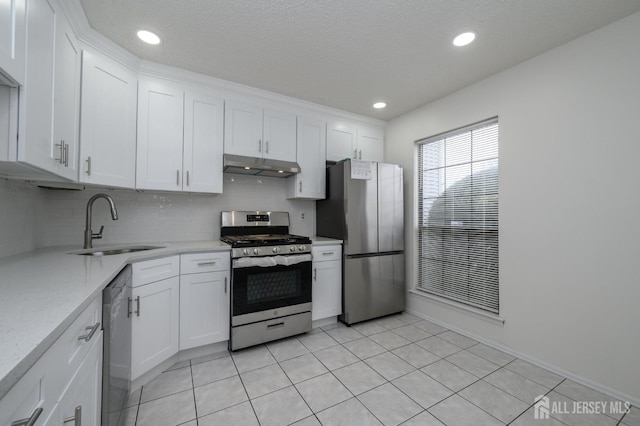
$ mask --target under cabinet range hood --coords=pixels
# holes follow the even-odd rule
[[[300,166],[295,162],[276,160],[263,158],[251,157],[236,155],[224,154],[224,172],[247,175],[257,175],[267,177],[280,177],[285,178],[302,172]]]

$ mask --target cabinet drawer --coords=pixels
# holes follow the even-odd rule
[[[227,250],[223,252],[204,253],[180,255],[180,268],[181,274],[185,274],[206,272],[229,271],[230,267],[230,254]]]
[[[172,256],[163,258],[140,262],[134,263],[132,265],[132,273],[133,281],[132,286],[136,287],[153,282],[159,281],[171,277],[178,276],[180,272],[180,267],[179,256]]]
[[[70,377],[77,369],[95,340],[99,338],[102,327],[102,297],[97,297],[79,316],[55,343],[59,351],[61,359],[65,362],[64,369],[65,376]]]
[[[0,402],[0,424],[4,426],[20,420],[31,418],[37,418],[38,422],[35,424],[41,424],[43,420],[50,415],[52,403],[48,407],[44,404],[48,402],[44,392],[46,385],[47,378],[42,370],[43,375],[37,375],[30,371],[10,390]]]
[[[335,246],[313,246],[312,248],[313,262],[320,262],[325,261],[340,260],[342,255],[342,246],[337,245]]]

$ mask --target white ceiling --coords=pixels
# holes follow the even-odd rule
[[[240,83],[348,111],[386,120],[393,118],[639,10],[639,0],[136,0],[81,0],[90,26],[141,58]],[[477,41],[464,48],[454,48],[450,42],[455,35],[467,29],[478,33]],[[136,30],[143,28],[156,32],[164,42],[158,46],[147,46],[135,37]],[[383,110],[374,110],[371,106],[376,100],[385,100],[389,106]]]

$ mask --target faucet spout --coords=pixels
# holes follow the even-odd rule
[[[96,200],[100,198],[104,198],[109,204],[111,216],[113,220],[118,220],[118,215],[117,210],[115,204],[113,200],[109,195],[102,193],[98,193],[93,196],[88,200],[86,210],[86,221],[84,233],[84,243],[83,248],[85,249],[92,248],[92,239],[102,239],[102,231],[104,227],[101,227],[100,232],[96,234],[93,233],[92,228],[92,211],[93,205]]]

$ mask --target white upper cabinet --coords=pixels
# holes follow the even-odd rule
[[[166,82],[148,79],[140,79],[138,94],[138,126],[137,151],[136,188],[141,189],[170,190],[182,190],[183,112],[183,106],[184,96],[182,88]]]
[[[220,98],[201,91],[192,91],[188,90],[185,94],[184,129],[183,191],[210,193],[222,193],[223,187],[223,167],[224,101]]]
[[[137,92],[137,74],[106,57],[85,50],[82,55],[81,119],[80,124],[80,174],[79,178],[81,182],[129,188],[135,187],[136,126]]]
[[[20,106],[20,135],[18,147],[18,160],[72,180],[77,180],[77,144],[79,108],[80,54],[75,37],[64,15],[60,12],[56,3],[48,0],[29,0],[27,12],[28,25],[27,34],[27,62],[25,86],[21,91]]]
[[[252,105],[227,101],[225,107],[224,153],[246,156],[257,157],[262,157],[262,148],[263,108]]]
[[[271,159],[296,162],[296,116],[288,113],[266,109],[264,111],[263,138],[263,157]]]
[[[339,161],[348,158],[354,158],[355,154],[354,153],[356,148],[357,127],[355,124],[342,121],[332,120],[327,123],[327,144],[326,161]]]
[[[274,159],[286,161],[296,161],[296,115],[263,108],[253,105],[236,102],[227,101],[225,108],[225,120],[224,153],[229,154]]]
[[[60,147],[64,158],[56,164],[56,173],[72,180],[78,180],[78,134],[79,112],[80,76],[80,61],[81,53],[75,37],[67,20],[59,13],[56,23],[55,46],[54,85],[53,110],[53,140],[54,148]]]
[[[4,0],[0,2],[0,80],[11,85],[23,85],[25,76],[25,40],[26,18],[26,0]]]
[[[384,162],[384,149],[383,145],[384,141],[384,132],[381,128],[358,126],[356,149],[357,149],[358,159],[369,160],[381,162]]]
[[[202,89],[192,89],[161,80],[146,78],[141,78],[138,87],[138,123],[136,188],[143,189],[214,193],[222,193],[222,169],[224,101]]]
[[[304,117],[298,117],[297,128],[297,161],[301,168],[301,173],[288,178],[288,187],[287,198],[321,199],[325,199],[326,183],[326,122]]]
[[[381,162],[384,161],[383,143],[384,143],[384,131],[379,128],[361,125],[339,120],[330,120],[327,126],[327,161],[339,161],[348,158],[377,161]]]

